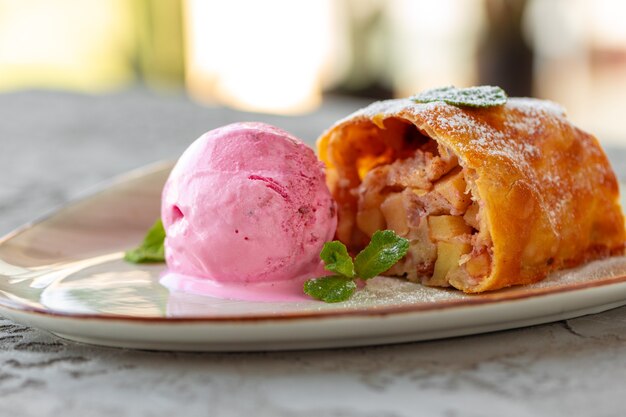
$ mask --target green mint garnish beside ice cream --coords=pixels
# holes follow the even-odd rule
[[[159,218],[149,230],[140,246],[134,249],[125,252],[124,259],[129,262],[134,263],[143,263],[164,262],[165,258],[164,249],[165,231],[161,220]]]
[[[327,242],[319,255],[325,265],[325,269],[336,274],[334,275],[311,279],[304,283],[304,292],[313,298],[330,303],[346,301],[353,295],[357,287],[354,279],[359,278],[365,280],[372,278],[386,271],[406,255],[409,247],[409,241],[399,236],[392,230],[376,231],[368,245],[353,260],[349,254],[344,244],[338,241]]]
[[[357,286],[353,278],[337,275],[323,277],[307,280],[304,285],[304,292],[308,295],[319,300],[329,303],[341,302],[349,299],[356,290]]]
[[[459,107],[490,107],[504,105],[507,101],[507,95],[505,91],[499,87],[493,86],[481,86],[465,88],[458,88],[450,86],[449,87],[437,88],[428,90],[411,97],[411,100],[420,103],[426,103],[440,101]]]
[[[304,285],[304,292],[313,298],[330,303],[339,302],[347,300],[353,295],[357,288],[356,279],[368,280],[386,271],[406,255],[409,247],[409,241],[399,236],[391,230],[375,231],[369,244],[353,259],[348,252],[346,246],[338,241],[326,242],[319,256],[325,264],[325,269],[333,273],[332,275],[307,280]],[[165,262],[164,249],[165,231],[159,218],[149,230],[140,246],[125,253],[124,260],[133,263]]]
[[[320,257],[323,261],[325,265],[325,269],[329,271],[348,278],[353,278],[355,274],[355,270],[353,261],[349,254],[345,245],[339,241],[334,241],[330,242],[326,242],[320,254]]]

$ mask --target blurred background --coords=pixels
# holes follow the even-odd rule
[[[606,142],[626,144],[626,124],[619,119],[626,116],[626,1],[617,0],[195,0],[0,0],[0,92],[47,89],[94,94],[144,87],[164,96],[183,92],[197,103],[269,114],[303,115],[315,110],[329,98],[338,95],[377,99],[411,95],[425,88],[448,85],[464,86],[486,84],[500,85],[511,95],[534,96],[551,99],[564,105],[575,122],[600,136]]]
[[[626,0],[0,0],[0,235],[58,205],[62,205],[98,183],[119,174],[159,160],[174,160],[196,137],[213,128],[236,121],[261,121],[280,126],[311,144],[330,124],[374,100],[411,95],[421,90],[440,86],[501,85],[510,95],[548,98],[564,105],[574,123],[598,135],[621,181],[626,178]]]

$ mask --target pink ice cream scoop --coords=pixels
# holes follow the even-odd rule
[[[170,175],[162,193],[162,218],[166,233],[165,249],[168,268],[175,273],[207,278],[220,283],[262,283],[287,280],[318,270],[320,263],[319,254],[325,242],[333,239],[337,222],[335,204],[326,185],[322,163],[318,161],[312,149],[285,131],[262,123],[236,123],[207,132],[194,142],[181,156]]]

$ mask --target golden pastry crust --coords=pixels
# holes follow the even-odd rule
[[[436,140],[438,154],[444,162],[456,157],[467,182],[467,193],[480,207],[483,264],[487,262],[487,273],[482,276],[469,275],[461,261],[461,273],[448,277],[447,283],[470,294],[539,281],[551,271],[577,265],[593,259],[623,253],[625,239],[624,220],[619,202],[618,183],[609,163],[596,138],[572,125],[566,118],[563,110],[556,104],[536,99],[510,98],[505,106],[486,108],[461,108],[438,102],[420,104],[407,99],[391,100],[375,103],[338,122],[318,139],[318,152],[327,167],[327,182],[339,206],[339,224],[337,238],[353,249],[363,245],[363,234],[356,225],[356,214],[360,206],[358,190],[367,174],[378,167],[409,157],[417,146],[430,146],[421,142],[415,146],[415,132],[427,140]],[[476,248],[465,257],[481,255]],[[476,221],[463,216],[471,224]]]

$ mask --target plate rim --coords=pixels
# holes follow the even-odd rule
[[[18,226],[0,237],[0,245],[2,245],[19,234],[49,219],[55,215],[60,211],[89,198],[93,197],[105,191],[109,188],[127,181],[168,169],[173,168],[175,161],[169,160],[160,160],[119,174],[107,179],[102,180],[78,193],[64,203],[58,204],[46,210],[41,214]]]
[[[285,321],[270,321],[235,323],[198,322],[140,323],[134,321],[114,320],[89,321],[68,317],[56,317],[48,315],[35,315],[22,311],[17,311],[8,318],[31,327],[37,327],[70,341],[117,348],[213,352],[245,352],[340,348],[415,342],[475,335],[544,324],[602,312],[626,305],[625,295],[626,286],[621,283],[618,292],[610,291],[608,296],[617,292],[618,296],[607,297],[607,286],[592,288],[589,297],[576,292],[554,294],[556,304],[562,307],[555,309],[539,297],[505,303],[496,303],[438,311],[429,311],[394,315],[341,317],[337,318],[331,317]]]

